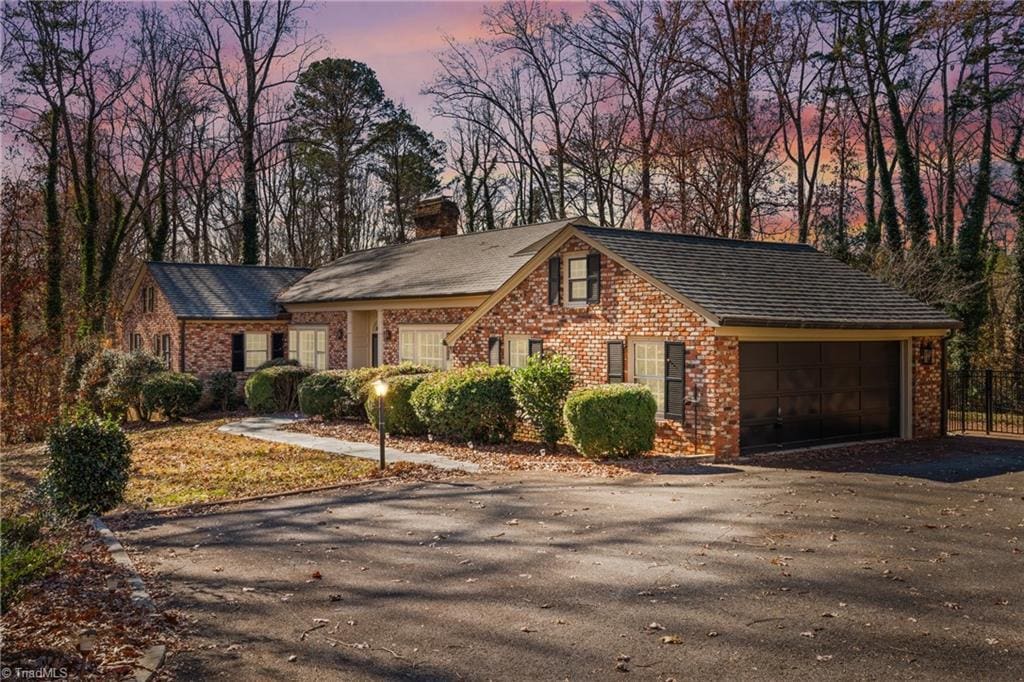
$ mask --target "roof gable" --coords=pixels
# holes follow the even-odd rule
[[[308,272],[305,268],[160,262],[148,262],[145,267],[166,298],[174,314],[180,318],[207,319],[270,319],[278,317],[281,310],[275,299],[278,292]]]

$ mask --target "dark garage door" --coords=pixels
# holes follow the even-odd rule
[[[741,450],[749,452],[897,436],[899,432],[899,395],[900,353],[899,342],[740,342],[740,374]]]

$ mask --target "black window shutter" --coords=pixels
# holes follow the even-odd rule
[[[685,397],[684,377],[685,367],[685,353],[684,344],[679,342],[665,342],[665,416],[682,420],[684,415]]]
[[[607,345],[607,383],[622,383],[624,380],[624,343],[621,341],[610,341]]]
[[[272,333],[271,354],[271,359],[284,358],[285,356],[285,334],[280,332],[276,333]]]
[[[561,269],[561,258],[557,256],[550,258],[548,262],[548,301],[549,305],[558,305],[560,301]]]
[[[493,366],[501,364],[501,337],[493,336],[488,339],[488,363]]]
[[[530,339],[528,343],[528,354],[530,357],[537,356],[542,356],[543,351],[542,340],[538,339]]]
[[[231,371],[236,372],[240,372],[245,370],[245,356],[244,333],[232,334],[232,364]]]
[[[587,256],[587,303],[599,303],[600,297],[600,253],[592,253]]]

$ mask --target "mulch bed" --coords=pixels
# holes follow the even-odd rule
[[[61,529],[58,537],[67,547],[60,568],[50,575],[25,586],[17,600],[5,607],[2,617],[3,667],[36,671],[43,668],[65,669],[70,679],[118,679],[131,674],[136,660],[149,646],[163,644],[171,651],[175,647],[184,622],[175,612],[152,613],[132,603],[125,569],[115,564],[94,531],[83,523],[77,522]]]
[[[680,471],[692,471],[698,464],[687,458],[655,455],[607,461],[594,461],[580,455],[569,445],[560,445],[557,453],[543,452],[543,445],[536,443],[517,441],[507,444],[476,444],[472,447],[466,444],[402,436],[387,436],[388,447],[412,453],[431,453],[478,464],[483,472],[516,471],[546,471],[570,473],[577,475],[611,478],[641,473],[670,473]],[[364,443],[378,443],[378,432],[368,424],[353,420],[331,421],[313,418],[282,427],[294,431]]]

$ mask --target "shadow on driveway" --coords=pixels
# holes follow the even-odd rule
[[[760,467],[836,472],[856,472],[908,477],[946,483],[957,483],[1024,471],[1024,440],[974,436],[951,436],[944,438],[916,441],[889,441],[815,450],[796,451],[776,454],[760,454],[750,459],[750,463]]]

